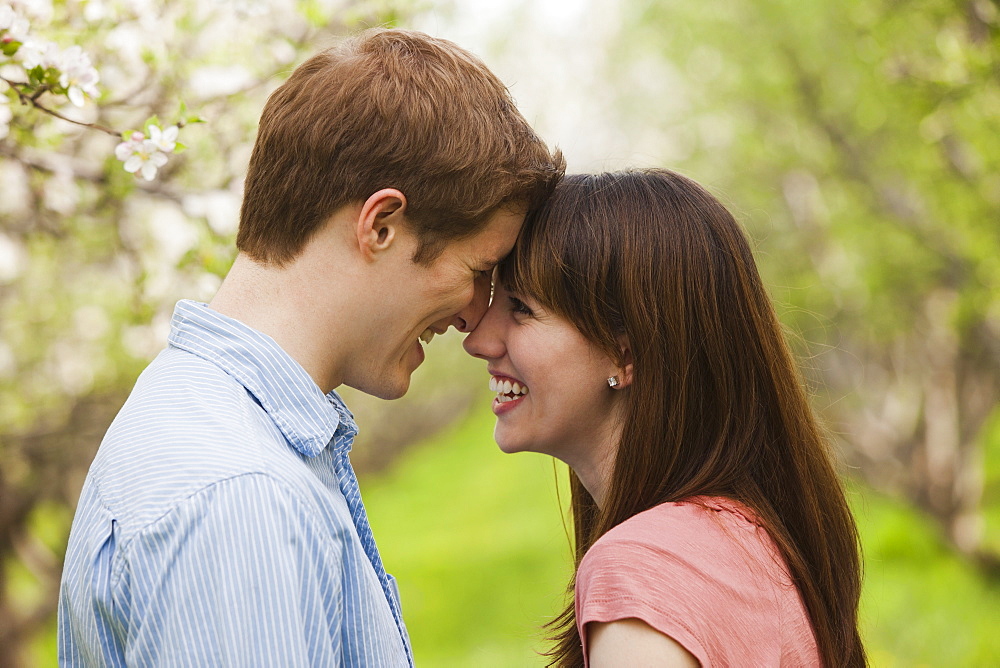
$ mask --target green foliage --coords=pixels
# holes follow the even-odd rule
[[[808,358],[827,419],[843,437],[846,458],[868,481],[925,509],[947,528],[950,542],[969,555],[981,548],[977,529],[984,422],[1000,400],[1000,251],[1000,10],[987,0],[846,1],[834,3],[770,0],[748,3],[634,2],[627,2],[608,80],[619,81],[621,123],[655,139],[662,164],[691,174],[723,197],[756,242],[761,272],[791,330],[802,333],[797,351]]]
[[[995,554],[1000,554],[1000,409],[996,409],[984,430],[984,459],[982,466],[984,483],[983,494],[983,514],[984,546]]]
[[[17,52],[21,45],[21,43],[15,40],[12,40],[8,42],[0,42],[0,51],[3,55],[8,57],[12,56]]]
[[[749,214],[747,223],[781,261],[764,267],[776,283],[814,286],[797,294],[806,309],[832,314],[883,342],[912,326],[924,294],[940,285],[960,292],[956,313],[994,302],[1000,278],[993,260],[999,248],[1000,134],[995,131],[1000,85],[996,76],[998,46],[997,11],[988,3],[910,2],[902,12],[896,3],[861,0],[835,3],[769,1],[737,4],[665,2],[630,3],[616,64],[625,73],[655,54],[674,66],[682,86],[656,91],[663,78],[625,95],[628,119],[685,138],[687,150],[677,155],[688,170],[724,187]],[[668,96],[678,98],[671,113],[649,114],[650,102]]]

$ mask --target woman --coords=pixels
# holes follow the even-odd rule
[[[553,665],[862,666],[866,658],[857,628],[860,575],[858,536],[845,497],[744,235],[728,211],[695,182],[666,170],[568,176],[542,210],[533,213],[510,257],[499,266],[492,306],[464,344],[469,353],[488,361],[497,419],[495,437],[503,452],[534,451],[556,456],[570,466],[576,555],[574,599],[552,624],[555,645],[549,654]]]

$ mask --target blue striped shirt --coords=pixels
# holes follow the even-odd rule
[[[358,427],[336,391],[325,396],[306,372],[270,338],[197,302],[181,301],[175,309],[168,346],[141,375],[129,399],[109,429],[88,474],[72,526],[60,590],[59,613],[59,658],[65,666],[337,666],[412,666],[412,656],[394,581],[385,571],[374,542],[348,455]]]

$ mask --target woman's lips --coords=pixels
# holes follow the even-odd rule
[[[493,413],[498,416],[508,412],[520,404],[528,393],[528,386],[521,381],[504,375],[491,374],[489,385],[492,392],[498,393],[492,405]]]

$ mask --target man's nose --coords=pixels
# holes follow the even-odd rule
[[[474,283],[474,290],[472,299],[463,309],[454,315],[448,324],[455,327],[459,331],[465,333],[472,332],[478,325],[489,306],[491,287],[491,279],[487,277],[477,277]]]

